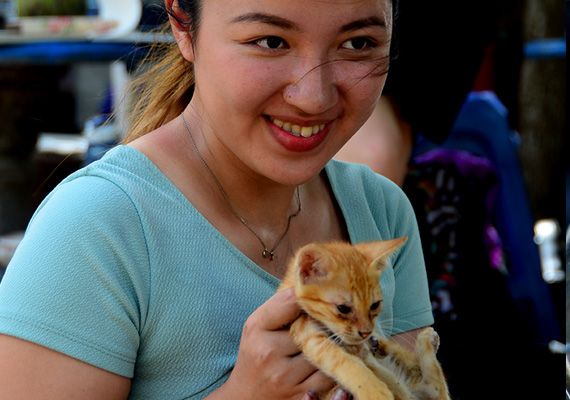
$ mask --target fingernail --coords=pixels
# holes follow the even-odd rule
[[[348,400],[348,394],[343,390],[339,389],[338,391],[337,389],[331,398],[331,400]]]
[[[306,393],[303,400],[318,400],[318,398],[315,392],[311,391],[310,391]]]

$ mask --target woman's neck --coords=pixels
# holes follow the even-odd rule
[[[254,262],[271,274],[279,278],[286,268],[288,259],[293,256],[296,249],[311,241],[337,240],[346,239],[342,217],[338,212],[326,178],[322,174],[299,186],[300,214],[292,219],[288,229],[288,218],[298,210],[296,186],[279,184],[259,176],[238,163],[233,163],[230,156],[216,153],[213,145],[207,146],[205,140],[198,135],[195,140],[199,151],[235,209],[263,241],[269,250],[273,250],[276,243],[281,240],[275,253],[277,258],[272,261],[262,257],[264,247],[259,240],[239,219],[233,211],[217,185],[195,152],[180,118],[129,144],[146,155],[208,221],[237,248]],[[215,161],[223,158],[224,163]]]
[[[287,220],[289,215],[296,213],[299,207],[299,199],[297,186],[280,184],[251,169],[220,141],[214,133],[204,128],[203,121],[199,118],[193,117],[194,113],[182,114],[180,119],[184,133],[182,139],[182,146],[187,148],[188,157],[200,175],[203,175],[202,184],[215,188],[221,198],[236,216],[259,226],[261,230],[265,224],[270,227],[282,225]]]

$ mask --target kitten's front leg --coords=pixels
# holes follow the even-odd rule
[[[397,378],[393,371],[378,363],[377,359],[374,357],[368,345],[360,345],[356,346],[342,346],[349,354],[352,354],[364,361],[365,365],[374,372],[374,373],[380,380],[386,384],[394,396],[395,400],[408,400],[412,399],[412,396],[408,389]]]
[[[430,400],[450,400],[447,384],[440,364],[436,357],[436,352],[439,345],[439,336],[431,327],[423,330],[418,336],[416,343],[416,350],[414,354],[391,340],[381,338],[378,339],[378,347],[375,352],[375,358],[381,364],[400,372],[406,380],[408,387],[415,397]]]
[[[433,328],[427,328],[419,334],[416,345],[416,351],[418,358],[420,368],[422,372],[423,382],[417,385],[417,391],[423,395],[426,399],[433,400],[450,400],[447,384],[443,371],[439,362],[436,357],[436,352],[439,346],[439,336]]]
[[[421,372],[419,365],[418,356],[406,348],[391,340],[379,336],[374,346],[371,346],[371,351],[374,357],[383,365],[390,366],[396,366],[398,370],[402,372],[409,377],[421,377]]]
[[[387,367],[379,363],[377,359],[373,356],[371,352],[369,351],[367,356],[364,361],[368,368],[373,371],[376,376],[388,386],[389,390],[393,393],[395,400],[410,400],[414,398],[406,386],[398,378],[394,372]]]
[[[294,322],[291,327],[291,334],[293,338],[303,351],[306,357],[315,365],[349,391],[358,399],[367,400],[394,400],[394,397],[384,382],[380,381],[359,357],[348,353],[341,347],[335,344],[320,328],[318,324],[303,315]]]

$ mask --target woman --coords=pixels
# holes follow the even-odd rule
[[[384,302],[382,329],[397,339],[412,340],[417,329],[432,323],[418,233],[409,203],[395,185],[363,168],[329,161],[370,115],[381,93],[387,71],[392,23],[392,5],[389,0],[341,1],[208,0],[167,2],[178,50],[164,60],[170,68],[147,91],[146,107],[124,145],[111,150],[106,157],[65,180],[46,200],[36,214],[0,288],[0,390],[3,396],[24,393],[26,398],[114,398],[309,399],[334,384],[302,357],[288,335],[287,327],[300,313],[291,291],[272,296],[294,250],[311,241],[341,239],[356,242],[409,235],[408,242],[395,259],[393,269],[383,274]]]

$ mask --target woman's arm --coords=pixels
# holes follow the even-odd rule
[[[103,370],[78,360],[33,343],[9,336],[0,335],[0,399],[40,399],[51,400],[82,399],[86,400],[97,399],[105,400],[126,399],[130,389],[130,379]]]
[[[398,344],[403,347],[413,352],[415,351],[415,347],[418,335],[426,328],[419,328],[413,330],[393,335],[390,339]]]

